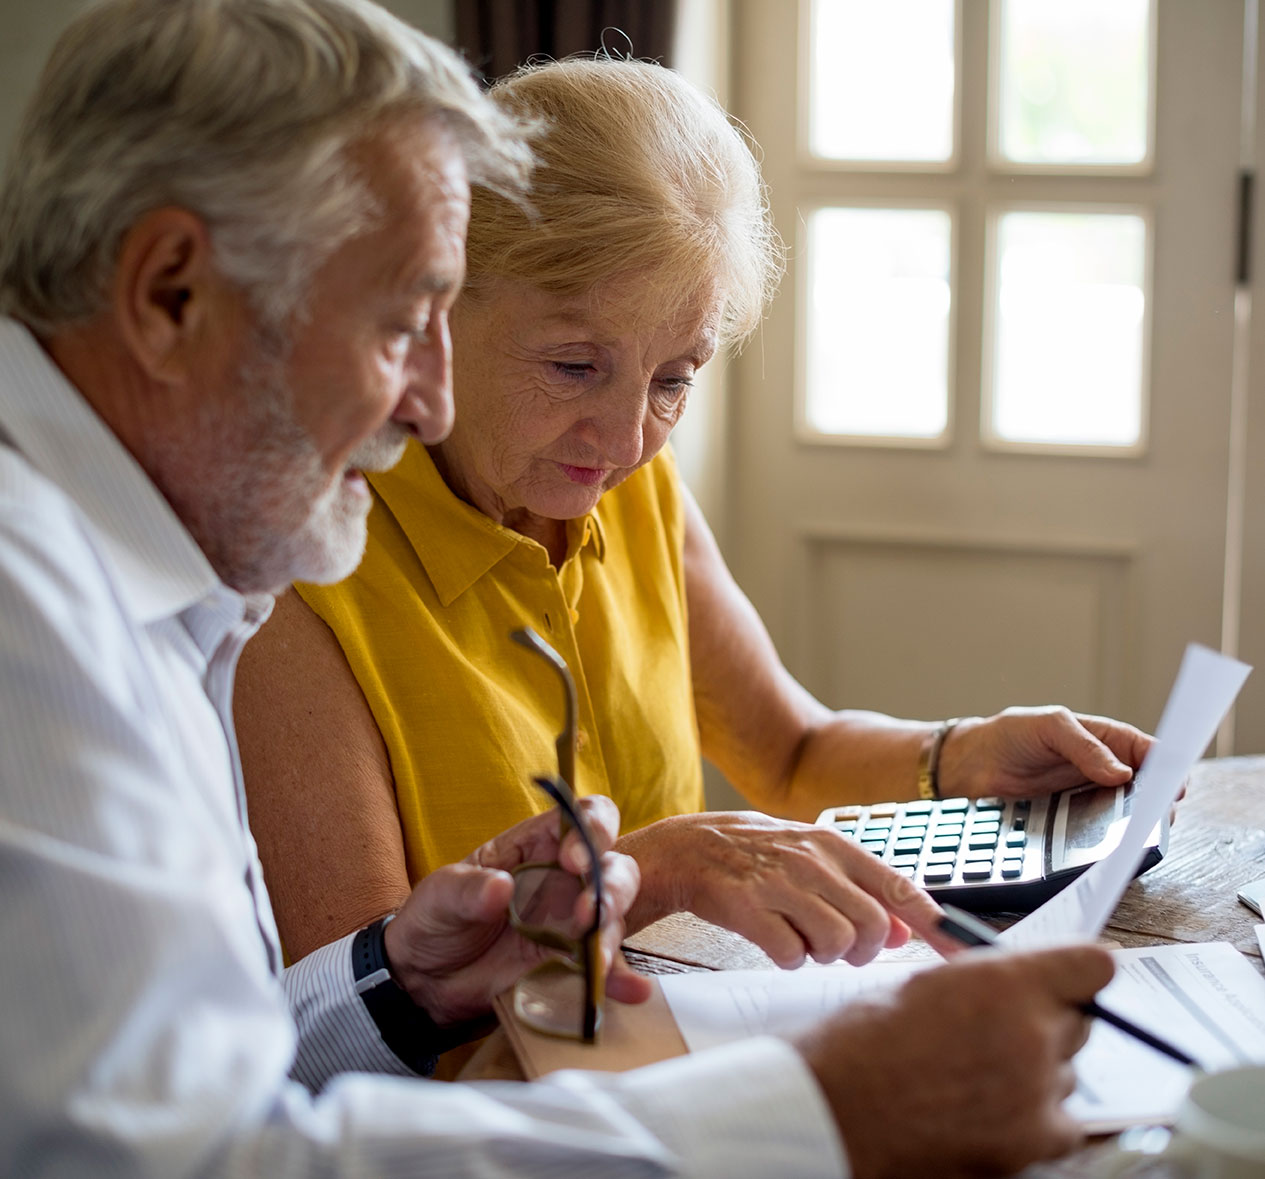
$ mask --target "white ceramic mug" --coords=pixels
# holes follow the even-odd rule
[[[1197,1078],[1192,1084],[1176,1115],[1172,1135],[1161,1151],[1129,1150],[1123,1145],[1104,1159],[1097,1174],[1102,1178],[1127,1175],[1136,1168],[1141,1174],[1147,1171],[1139,1163],[1160,1165],[1163,1173],[1187,1179],[1265,1179],[1265,1066],[1252,1066],[1222,1071]]]

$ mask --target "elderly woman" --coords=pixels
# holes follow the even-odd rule
[[[948,795],[1031,794],[1089,781],[1119,785],[1141,761],[1150,739],[1128,725],[1055,708],[1008,712],[945,726],[823,707],[784,669],[758,616],[733,580],[666,447],[697,373],[717,352],[753,331],[780,273],[780,254],[753,154],[720,109],[670,70],[636,62],[571,60],[526,69],[494,88],[496,101],[543,124],[532,210],[477,192],[469,230],[467,284],[451,316],[456,427],[442,444],[412,445],[395,471],[369,476],[375,495],[366,556],[357,574],[337,587],[297,587],[247,652],[239,674],[238,721],[253,823],[286,946],[295,957],[398,906],[416,880],[545,805],[529,774],[553,769],[564,704],[551,668],[507,639],[513,629],[531,625],[566,659],[578,686],[577,792],[611,794],[625,819],[619,848],[639,861],[643,890],[629,918],[631,927],[685,909],[749,936],[781,964],[868,957],[926,924],[929,907],[909,882],[832,830],[807,825],[825,805],[914,795],[919,768],[936,746],[939,790]],[[711,759],[759,811],[704,814],[700,755]]]

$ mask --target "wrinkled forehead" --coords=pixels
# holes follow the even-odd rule
[[[709,276],[693,276],[688,282],[673,274],[652,270],[625,273],[602,280],[579,294],[555,297],[551,314],[560,319],[570,318],[617,337],[632,332],[641,335],[655,333],[674,337],[708,339],[714,348],[724,306],[719,282]]]

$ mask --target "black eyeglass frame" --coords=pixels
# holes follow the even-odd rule
[[[530,627],[511,633],[513,640],[543,658],[557,673],[563,685],[565,709],[564,725],[555,742],[559,771],[557,776],[535,775],[532,782],[550,796],[559,810],[559,844],[572,829],[576,830],[589,855],[588,882],[594,893],[594,914],[592,924],[577,937],[572,938],[550,927],[531,924],[522,920],[511,904],[510,921],[513,928],[529,940],[564,954],[568,965],[579,968],[583,973],[584,999],[579,1038],[587,1044],[595,1043],[605,992],[605,976],[600,937],[604,898],[600,858],[593,836],[579,810],[574,792],[577,698],[574,682],[566,662],[558,652]],[[530,870],[563,869],[555,862],[521,864],[510,873],[517,876]]]

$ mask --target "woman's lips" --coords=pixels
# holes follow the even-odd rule
[[[607,473],[605,469],[576,466],[564,463],[558,463],[559,467],[572,482],[585,486],[593,486],[601,482]]]

